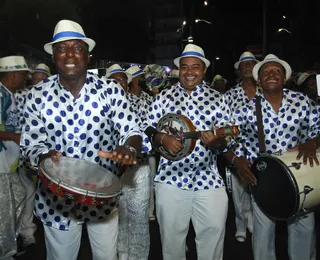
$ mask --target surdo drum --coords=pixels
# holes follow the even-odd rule
[[[282,154],[264,155],[261,156],[256,159],[251,167],[251,170],[257,178],[257,185],[250,188],[254,199],[258,206],[265,214],[271,218],[281,220],[286,220],[294,217],[298,217],[303,214],[313,211],[320,203],[320,167],[314,163],[313,168],[308,164],[304,165],[301,157],[299,161],[296,158],[299,152],[287,152]],[[319,159],[319,151],[317,155]]]
[[[47,158],[40,163],[39,172],[39,177],[44,186],[51,191],[64,198],[73,200],[76,203],[91,205],[99,205],[108,204],[116,202],[119,198],[121,191],[119,178],[103,167],[91,162],[75,158],[67,157],[61,157],[57,160],[52,160],[52,158]]]

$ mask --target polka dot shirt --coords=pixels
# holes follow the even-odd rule
[[[270,103],[262,96],[261,102],[263,119],[263,123],[266,147],[266,152],[269,154],[276,153],[280,151],[284,152],[298,144],[305,143],[308,139],[317,137],[320,133],[320,123],[319,119],[320,114],[313,101],[303,94],[298,92],[294,92],[290,90],[284,89],[284,94],[283,101],[279,110],[278,113],[274,111]],[[237,136],[240,138],[243,145],[243,149],[240,154],[237,150],[236,156],[244,154],[248,160],[253,161],[259,156],[259,148],[256,113],[255,105],[256,101],[256,96],[248,104],[238,107],[234,112],[231,119],[240,126],[241,135]]]
[[[189,95],[183,87],[178,83],[160,92],[155,98],[148,111],[148,125],[156,126],[158,121],[164,116],[169,113],[181,114],[189,118],[193,123],[197,131],[212,130],[213,126],[224,126],[229,120],[230,111],[222,94],[211,88],[203,83],[197,86]],[[195,147],[192,153],[186,157],[178,161],[171,161],[161,156],[159,166],[155,180],[155,182],[170,184],[185,190],[192,190],[194,191],[221,187],[225,185],[218,171],[216,161],[216,156],[212,150],[204,146],[200,140],[197,140]]]
[[[249,103],[250,101],[244,90],[242,86],[242,83],[240,82],[233,88],[229,90],[225,93],[225,98],[230,109],[232,114],[236,109],[237,107],[242,106],[243,106]],[[243,147],[241,143],[236,143],[233,149],[233,150],[237,150],[238,157],[239,156],[241,155],[241,151],[243,151]],[[262,89],[261,88],[257,86],[256,91],[256,95],[262,93]]]
[[[22,154],[29,159],[33,166],[37,166],[39,154],[53,150],[61,152],[65,156],[83,159],[100,165],[117,175],[119,168],[119,164],[111,160],[98,157],[98,150],[113,151],[117,145],[122,145],[130,136],[137,135],[142,136],[137,117],[131,108],[123,89],[114,81],[88,73],[86,81],[76,100],[72,94],[59,83],[58,74],[40,85],[35,86],[28,92],[24,109],[25,122],[22,127],[21,146]],[[46,189],[39,180],[35,198],[35,214],[47,225],[62,230],[67,230],[70,222],[70,217],[74,218],[79,221],[103,219],[117,208],[117,201],[101,206],[74,205],[73,201],[61,198]]]

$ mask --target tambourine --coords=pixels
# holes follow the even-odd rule
[[[159,153],[168,160],[177,161],[191,154],[194,149],[197,139],[200,137],[201,131],[195,131],[196,129],[191,120],[185,116],[180,114],[174,114],[170,113],[161,118],[158,123],[156,128],[158,132],[165,133],[169,135],[172,135],[183,143],[183,148],[175,155],[169,154],[161,145],[158,149]],[[212,130],[214,134],[221,137],[228,136],[237,136],[240,132],[237,126],[227,126]]]

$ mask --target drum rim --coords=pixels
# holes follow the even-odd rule
[[[298,214],[298,212],[300,204],[299,188],[297,183],[291,170],[283,161],[276,157],[276,155],[262,155],[257,158],[257,159],[262,158],[267,158],[272,159],[278,162],[282,167],[285,171],[287,176],[288,176],[290,181],[293,186],[292,188],[296,190],[295,199],[296,204],[291,213],[289,217],[285,218],[277,217],[273,216],[268,213],[267,214],[257,201],[255,198],[255,201],[256,203],[259,207],[262,212],[266,215],[273,219],[278,220],[287,220],[293,217]],[[251,184],[250,186],[250,190],[253,197],[252,186]]]
[[[48,179],[55,184],[69,191],[70,192],[74,192],[80,195],[84,195],[92,197],[101,198],[111,198],[121,194],[120,184],[120,180],[118,180],[119,185],[119,188],[117,192],[107,194],[105,193],[94,192],[78,188],[79,187],[74,187],[61,181],[53,176],[49,176],[43,169],[44,161],[52,158],[47,158],[41,162],[39,168],[40,174],[42,174]],[[112,176],[112,186],[115,180],[116,181],[117,181],[116,176]],[[70,157],[65,156],[63,157],[70,158],[80,160],[82,160],[81,159]],[[107,172],[111,173],[113,175],[110,171]],[[90,161],[85,161],[88,162]]]

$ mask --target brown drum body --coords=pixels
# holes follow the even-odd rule
[[[52,160],[50,157],[42,161],[39,168],[39,177],[43,185],[48,189],[59,196],[65,198],[70,199],[77,203],[89,205],[95,205],[110,204],[116,202],[119,198],[121,192],[120,181],[117,176],[101,166],[84,160],[68,157],[61,157],[57,160]]]

